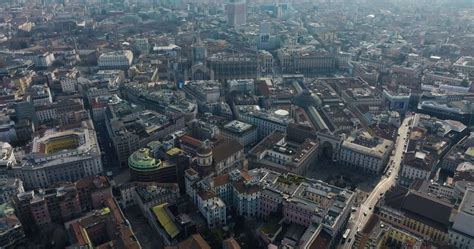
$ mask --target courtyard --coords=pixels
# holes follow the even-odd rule
[[[343,188],[347,188],[358,193],[357,197],[356,204],[363,202],[380,180],[381,176],[377,175],[372,175],[362,171],[352,168],[343,166],[328,159],[324,158],[319,160],[306,171],[306,177],[327,182],[333,185]]]

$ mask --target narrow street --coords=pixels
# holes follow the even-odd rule
[[[338,248],[347,249],[352,248],[355,238],[355,236],[358,230],[362,230],[373,213],[374,207],[380,197],[396,183],[396,178],[400,170],[404,152],[404,145],[408,138],[410,129],[409,128],[409,124],[413,117],[414,116],[408,116],[402,123],[399,129],[399,135],[397,138],[395,146],[395,153],[390,159],[387,167],[391,168],[387,171],[392,173],[384,175],[363,204],[361,204],[357,211],[352,214],[349,221],[348,226],[350,233],[346,242]]]

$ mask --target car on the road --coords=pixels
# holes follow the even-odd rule
[[[362,215],[367,216],[367,213],[365,212],[362,213],[364,214]]]
[[[347,229],[346,230],[342,236],[342,241],[344,244],[346,240],[350,234],[350,230],[351,231],[349,228]],[[350,239],[347,241],[350,242]]]
[[[356,207],[352,207],[351,210],[351,212],[356,212],[357,210],[357,208]]]
[[[372,210],[372,207],[369,207],[369,210]]]

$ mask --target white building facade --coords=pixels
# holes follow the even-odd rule
[[[238,142],[244,146],[246,146],[252,144],[256,142],[258,138],[258,134],[257,129],[253,126],[249,124],[235,120],[224,125],[224,126],[221,130],[221,134],[225,137],[231,139],[237,140]]]
[[[393,148],[393,142],[385,139],[363,136],[358,137],[350,137],[343,142],[341,146],[339,160],[342,164],[358,168],[373,174],[377,174],[382,172],[386,165]]]
[[[225,203],[218,197],[211,194],[207,192],[201,192],[197,194],[197,205],[199,210],[203,216],[206,220],[208,225],[210,228],[218,226],[222,226],[226,225],[227,214],[226,210],[227,210]]]
[[[449,238],[448,243],[456,248],[463,249],[469,249],[474,247],[474,230],[472,226],[474,223],[474,209],[473,211],[474,203],[474,189],[470,189],[466,191],[466,192],[456,215],[452,227],[448,230]]]
[[[60,132],[51,132],[42,137],[38,137],[33,139],[32,151],[23,158],[22,162],[12,167],[15,177],[22,180],[26,189],[41,188],[46,188],[55,183],[65,181],[74,182],[82,178],[89,176],[101,175],[103,171],[100,148],[98,144],[96,135],[94,130],[86,128],[71,130]]]
[[[121,50],[123,51],[118,51],[100,54],[98,61],[98,66],[103,69],[126,69],[131,66],[133,59],[133,55],[132,51],[128,50]]]
[[[267,137],[271,133],[276,130],[283,132],[286,132],[289,123],[294,122],[289,116],[289,112],[285,110],[275,110],[272,112],[268,111],[262,112],[253,112],[241,113],[239,120],[249,124],[251,124],[257,127],[258,137],[260,139]]]
[[[418,152],[414,153],[409,153],[405,154],[405,156],[402,167],[400,175],[400,183],[405,186],[409,186],[414,180],[420,179],[429,180],[431,173],[432,169],[432,165],[429,159],[427,154],[423,152]]]

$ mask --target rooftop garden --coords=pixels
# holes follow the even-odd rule
[[[304,178],[300,176],[292,174],[287,174],[283,175],[280,175],[278,178],[278,182],[288,185],[298,185],[304,181]]]

